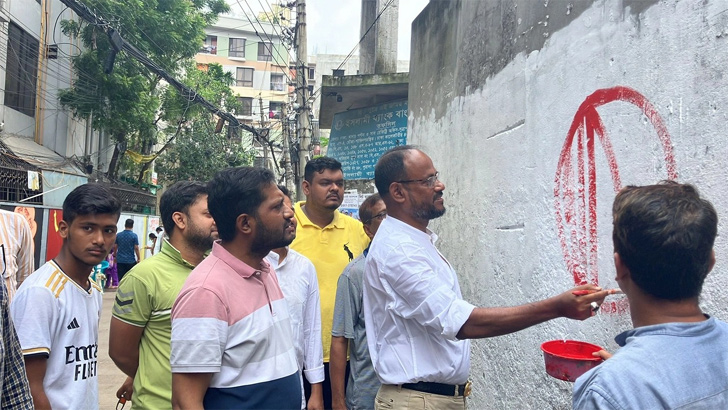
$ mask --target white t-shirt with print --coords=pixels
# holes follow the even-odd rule
[[[48,357],[46,373],[43,383],[44,389],[53,409],[98,409],[98,378],[97,374],[98,346],[98,332],[102,303],[102,291],[95,282],[90,282],[91,288],[87,291],[66,275],[54,261],[48,261],[23,282],[10,306],[12,316],[22,348],[24,356],[41,355]]]

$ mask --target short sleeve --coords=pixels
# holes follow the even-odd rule
[[[140,327],[144,327],[149,320],[153,309],[151,296],[152,292],[150,292],[145,283],[135,275],[125,275],[121,281],[117,290],[112,311],[112,315],[123,322]]]
[[[32,286],[17,293],[10,306],[11,314],[21,346],[24,355],[34,355],[38,354],[48,356],[51,350],[52,342],[52,327],[57,321],[58,312],[56,306],[57,300],[48,288]]]
[[[172,327],[170,363],[173,373],[217,373],[221,370],[222,359],[228,336],[228,315],[226,307],[221,299],[213,291],[203,288],[193,288],[185,291],[179,295],[172,310]]]
[[[348,275],[342,274],[339,278],[337,284],[332,330],[332,335],[336,337],[343,337],[350,339],[354,339],[354,321],[356,318],[355,310],[356,308],[354,299],[351,290],[351,282]]]

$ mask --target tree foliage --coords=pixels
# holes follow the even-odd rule
[[[77,117],[92,120],[93,129],[106,131],[116,144],[108,175],[113,179],[117,174],[117,158],[128,148],[148,155],[158,139],[165,140],[177,130],[174,126],[160,131],[159,122],[174,115],[164,111],[163,96],[167,87],[160,83],[161,79],[124,52],[117,53],[112,74],[104,74],[104,68],[112,48],[107,35],[103,28],[85,22],[63,21],[62,28],[64,33],[81,39],[85,50],[72,59],[77,78],[71,89],[64,90],[59,94],[60,102]],[[199,49],[205,37],[204,28],[214,22],[219,14],[230,10],[224,0],[84,0],[85,4],[99,16],[110,23],[126,41],[133,45],[169,73],[176,76],[180,75]]]
[[[155,163],[160,180],[168,182],[183,180],[198,180],[205,181],[211,179],[218,170],[225,168],[252,164],[253,152],[242,147],[241,136],[225,128],[219,133],[215,133],[217,118],[199,107],[191,104],[189,100],[182,96],[174,89],[168,88],[161,98],[165,115],[164,119],[177,127],[177,134],[165,145],[164,152]],[[206,99],[215,103],[229,111],[237,111],[240,107],[230,87],[234,81],[231,73],[227,72],[218,64],[210,64],[205,71],[190,67],[186,71],[185,82],[194,88]]]

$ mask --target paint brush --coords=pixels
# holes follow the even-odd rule
[[[583,289],[585,290],[578,290],[572,291],[572,294],[576,296],[581,296],[586,295],[597,292],[599,291],[594,290],[589,290]],[[608,290],[608,295],[621,294],[623,293],[621,289],[615,288],[616,289],[612,289]]]

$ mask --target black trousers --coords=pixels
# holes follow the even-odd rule
[[[325,361],[324,368],[325,378],[322,384],[323,397],[324,405],[324,409],[328,410],[332,409],[332,395],[330,379],[329,367],[329,363]],[[303,377],[304,389],[305,396],[308,402],[311,392],[311,386],[308,382],[305,377]],[[350,370],[349,362],[347,361],[345,373],[345,389],[348,384],[348,381]]]
[[[137,263],[133,263],[117,263],[118,269],[118,279],[120,283],[122,279],[125,274],[134,267]]]

